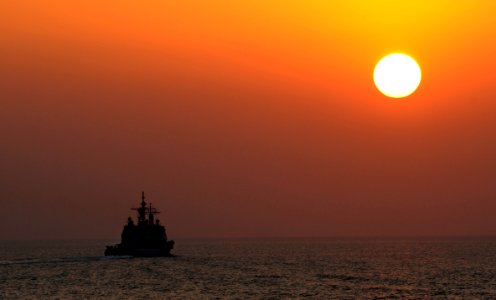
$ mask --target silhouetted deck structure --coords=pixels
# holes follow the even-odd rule
[[[142,197],[140,206],[132,209],[138,212],[137,225],[129,216],[127,223],[124,227],[121,236],[121,243],[116,245],[106,247],[105,256],[119,256],[124,255],[145,257],[164,256],[171,256],[170,252],[173,248],[175,242],[167,239],[165,227],[161,225],[159,220],[154,217],[160,212],[150,204],[146,205],[144,192],[142,192]]]

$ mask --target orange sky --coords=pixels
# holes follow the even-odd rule
[[[496,38],[496,1],[123,1],[5,0],[0,2],[0,166],[0,239],[29,238],[85,238],[118,237],[132,205],[138,202],[142,188],[161,210],[171,237],[432,235],[496,235],[496,189],[496,141],[494,137],[496,102]],[[391,51],[410,54],[420,63],[424,78],[416,94],[401,100],[392,100],[377,92],[371,76],[376,62]]]

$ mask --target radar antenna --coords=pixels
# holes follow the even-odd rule
[[[147,208],[147,204],[145,201],[145,195],[143,190],[142,193],[140,207],[136,208],[131,208],[132,210],[136,210],[138,213],[138,225],[151,224],[155,223],[154,222],[154,214],[156,214],[160,213],[156,208],[152,207],[151,202]],[[146,218],[146,214],[148,214],[148,221]]]

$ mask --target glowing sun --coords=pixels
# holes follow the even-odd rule
[[[396,98],[402,98],[411,95],[416,90],[420,83],[421,79],[421,69],[415,60],[409,56],[404,54],[394,53],[396,54],[391,54],[384,57],[378,62],[374,70],[374,81],[376,86],[380,92],[389,97]]]

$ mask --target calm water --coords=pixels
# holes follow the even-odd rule
[[[16,298],[190,298],[341,298],[345,299],[362,298],[479,298],[496,299],[496,239],[392,240],[273,239],[261,240],[199,240],[177,241],[174,253],[179,257],[171,258],[107,258],[101,256],[107,241],[86,241],[0,242],[0,299]]]

